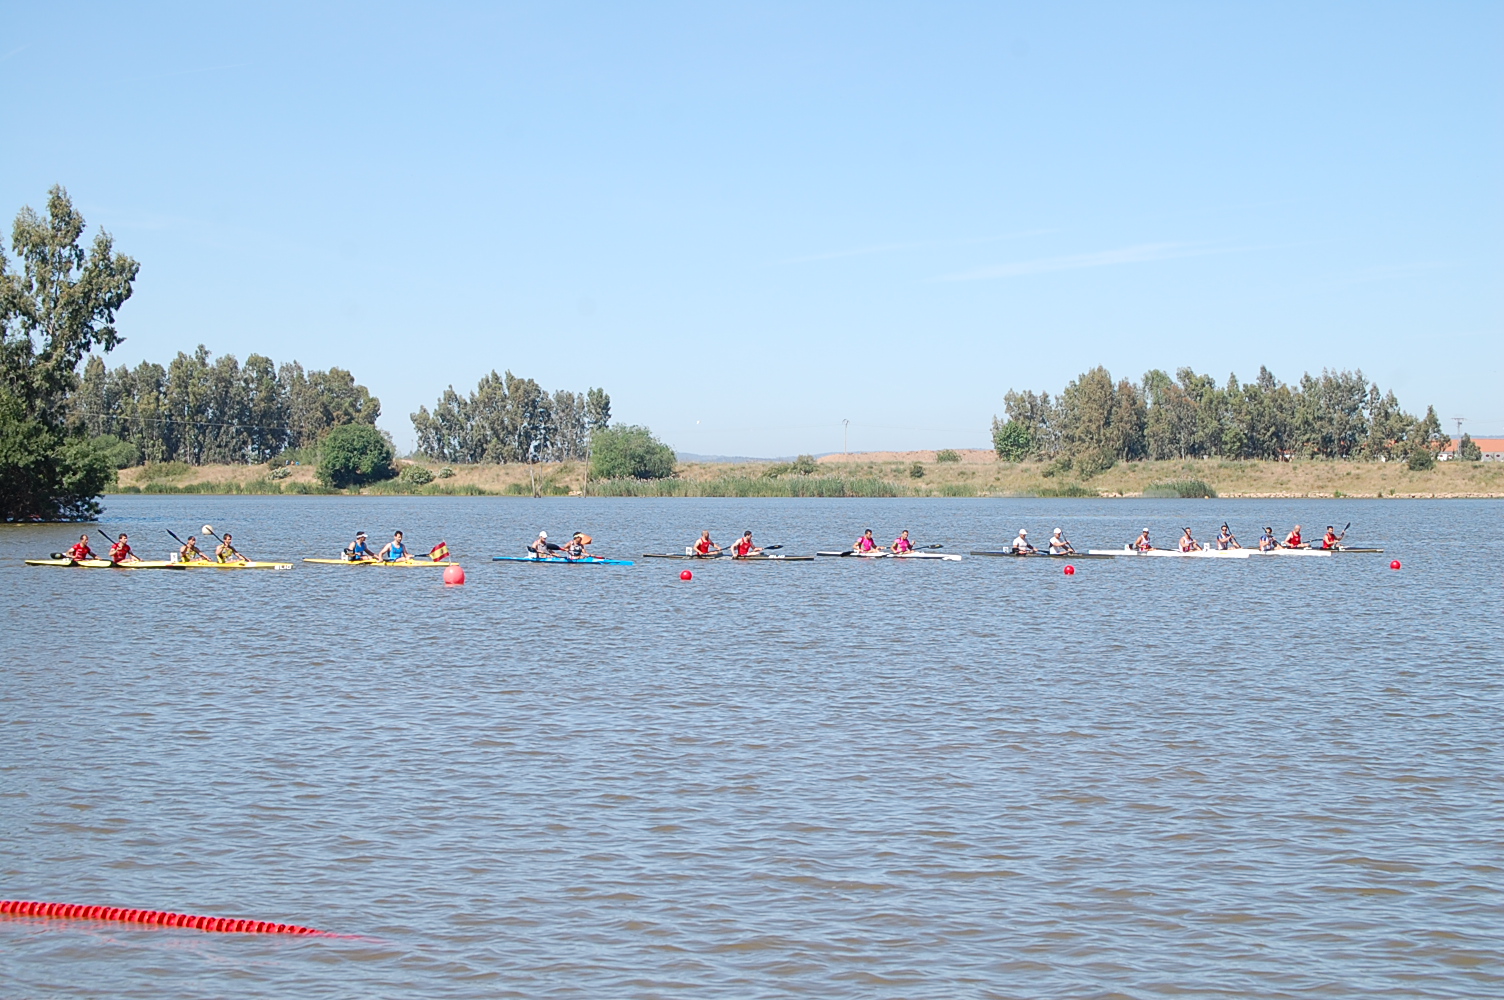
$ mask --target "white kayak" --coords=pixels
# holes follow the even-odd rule
[[[1097,555],[1129,557],[1201,558],[1206,559],[1246,559],[1256,553],[1252,550],[1245,549],[1235,550],[1225,550],[1205,549],[1197,551],[1183,552],[1177,550],[1153,549],[1140,552],[1128,546],[1121,549],[1088,549],[1088,555]]]
[[[1332,551],[1313,548],[1277,548],[1266,551],[1255,549],[1248,550],[1255,556],[1291,556],[1300,557],[1305,556],[1330,557]]]
[[[816,555],[828,557],[838,557],[862,559],[919,559],[953,561],[960,561],[963,557],[958,554],[945,554],[929,551],[912,551],[904,553],[880,552],[865,553],[848,550],[842,551],[819,551]]]

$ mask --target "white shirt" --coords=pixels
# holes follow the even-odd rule
[[[1030,547],[1027,538],[1021,534],[1015,538],[1011,546],[1014,551],[1025,551]]]

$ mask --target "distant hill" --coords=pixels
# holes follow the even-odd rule
[[[775,457],[760,457],[708,455],[680,452],[676,452],[677,459],[682,462],[715,463],[735,464],[781,462],[793,461],[795,456]]]

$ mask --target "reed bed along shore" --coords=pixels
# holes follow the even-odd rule
[[[1402,463],[1303,460],[1285,463],[1202,460],[1122,463],[1088,479],[1051,471],[1043,462],[1004,463],[985,452],[960,452],[960,461],[934,461],[935,452],[823,457],[809,475],[792,472],[787,463],[680,463],[673,479],[655,480],[585,480],[583,463],[453,466],[420,462],[435,478],[421,485],[398,479],[366,486],[358,492],[370,495],[534,496],[582,495],[633,497],[1196,497],[1392,497],[1397,498],[1504,497],[1504,463],[1445,462],[1428,471],[1410,471]],[[166,463],[122,470],[115,492],[271,495],[313,495],[351,492],[330,489],[318,483],[313,466],[197,466]]]

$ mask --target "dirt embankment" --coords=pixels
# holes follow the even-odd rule
[[[939,462],[935,451],[858,453],[820,458],[816,476],[886,481],[898,485],[904,494],[957,496],[1064,495],[1138,496],[1155,483],[1191,479],[1204,481],[1224,497],[1287,497],[1504,498],[1504,462],[1445,462],[1428,471],[1412,472],[1401,463],[1312,460],[1286,463],[1203,460],[1122,463],[1084,481],[1072,473],[1048,474],[1050,466],[1040,462],[999,462],[991,451],[956,449],[956,461]],[[283,474],[265,465],[191,467],[173,464],[123,470],[118,479],[123,490],[282,493],[318,490],[313,466],[288,466]],[[424,465],[436,478],[419,492],[532,495],[535,486],[542,495],[578,494],[584,485],[584,463],[541,463],[537,465],[453,465],[449,476],[440,477],[443,463],[401,463]],[[753,463],[683,463],[676,472],[680,478],[706,484],[725,479],[790,474],[784,465]],[[399,484],[378,484],[365,492],[402,492]]]

